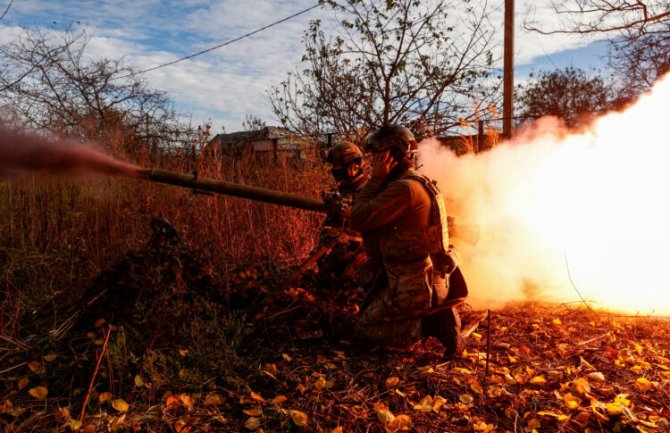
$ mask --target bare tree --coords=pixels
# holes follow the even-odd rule
[[[486,5],[477,10],[467,2],[401,0],[382,2],[370,0],[325,1],[340,18],[339,27],[329,35],[322,22],[314,20],[302,38],[306,49],[303,59],[305,70],[288,73],[287,79],[270,91],[270,100],[275,113],[283,125],[293,130],[318,134],[333,132],[345,137],[358,138],[371,128],[388,123],[411,125],[420,132],[439,133],[459,124],[459,119],[471,117],[482,107],[489,107],[491,94],[482,79],[487,77],[493,60],[491,51],[494,31],[488,23]],[[456,5],[466,6],[460,11]]]
[[[670,2],[666,0],[575,0],[563,1],[553,0],[552,5],[559,19],[556,28],[544,28],[533,22],[526,22],[526,28],[545,34],[560,33],[575,33],[582,34],[611,33],[609,58],[610,64],[622,77],[626,96],[630,97],[645,90],[654,83],[656,79],[670,70]]]
[[[551,71],[542,71],[536,75],[532,75],[530,81],[526,84],[517,87],[520,117],[535,118],[547,115],[552,115],[563,119],[568,126],[576,126],[582,120],[587,120],[590,113],[608,109],[613,105],[613,93],[609,84],[599,76],[589,76],[582,70],[571,66],[561,70]]]
[[[88,57],[86,50],[89,40],[85,32],[75,32],[68,29],[62,32],[27,31],[16,41],[0,49],[0,58],[4,64],[0,79],[0,101],[6,110],[12,110],[25,127],[49,131],[54,133],[99,141],[103,144],[109,140],[121,141],[129,147],[128,152],[140,143],[151,147],[169,145],[172,141],[181,141],[181,136],[186,130],[177,119],[172,104],[164,93],[149,89],[145,82],[120,60],[94,60]]]
[[[246,131],[260,131],[267,127],[266,122],[259,117],[255,115],[251,114],[246,114],[245,119],[242,124],[243,130]]]

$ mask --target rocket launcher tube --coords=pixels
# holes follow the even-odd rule
[[[294,194],[264,188],[245,185],[218,180],[197,177],[187,174],[176,173],[158,169],[139,169],[138,177],[155,182],[191,188],[202,191],[206,191],[285,206],[324,213],[333,211],[324,201],[317,199]],[[450,238],[457,238],[475,246],[479,239],[479,227],[475,224],[459,224],[451,217],[449,230]]]
[[[140,177],[154,182],[168,184],[190,188],[259,201],[307,210],[326,213],[328,210],[326,205],[322,200],[284,192],[212,179],[196,177],[192,175],[177,173],[156,169],[145,169],[140,171]]]

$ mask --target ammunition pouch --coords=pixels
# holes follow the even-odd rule
[[[418,316],[430,308],[433,301],[433,265],[430,256],[425,255],[423,258],[412,261],[397,262],[385,261],[384,265],[386,272],[388,283],[387,299],[384,300],[394,319],[414,317]]]

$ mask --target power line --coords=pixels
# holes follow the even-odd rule
[[[162,68],[178,63],[226,46],[256,34],[308,12],[320,6],[320,3],[291,15],[248,33],[220,44],[169,62],[153,67],[128,74],[117,78],[118,79],[125,78],[136,75],[142,74]]]

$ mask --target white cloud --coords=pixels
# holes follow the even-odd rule
[[[5,22],[11,25],[0,30],[0,41],[7,42],[16,36],[18,25],[52,27],[52,20],[61,25],[79,21],[81,26],[88,25],[91,36],[89,55],[116,59],[124,58],[127,65],[142,69],[152,68],[238,37],[314,5],[312,0],[250,0],[244,1],[164,0],[122,1],[65,0],[57,2],[42,0],[24,0],[15,3]],[[301,40],[310,20],[316,18],[332,22],[335,18],[331,10],[318,8],[307,13],[232,44],[196,57],[146,74],[146,78],[152,87],[167,91],[178,106],[192,113],[194,122],[200,123],[211,118],[217,128],[223,123],[227,130],[237,130],[246,113],[254,113],[272,123],[273,117],[265,92],[286,77],[286,72],[296,69],[303,53]],[[532,19],[542,25],[553,24],[554,17],[547,0],[516,0],[516,63],[523,64],[572,48],[586,45],[589,41],[583,38],[562,35],[544,36],[523,29],[523,22],[528,18],[528,11],[532,9]],[[491,13],[491,19],[500,29],[497,35],[499,49],[497,58],[502,58],[502,40],[503,6],[497,2]]]

